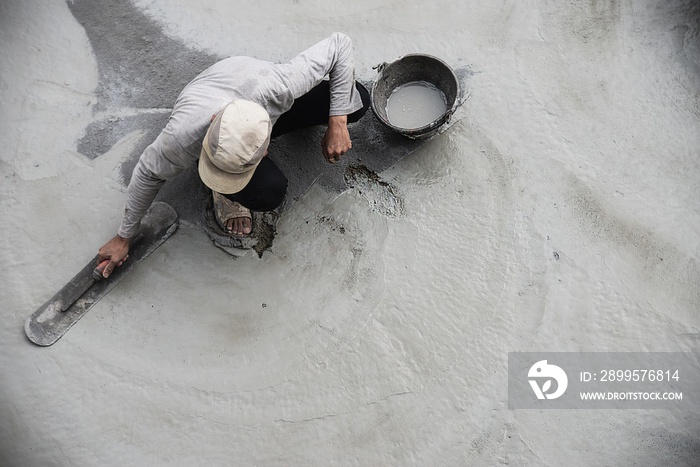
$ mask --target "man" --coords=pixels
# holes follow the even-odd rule
[[[198,161],[199,178],[213,191],[215,213],[218,221],[224,229],[233,235],[245,235],[251,232],[252,211],[270,211],[280,206],[286,192],[287,180],[277,166],[266,156],[270,139],[297,129],[323,124],[329,125],[321,143],[322,153],[329,163],[336,163],[352,146],[346,123],[358,121],[369,107],[369,96],[364,87],[355,82],[352,44],[348,36],[336,33],[303,52],[287,63],[275,64],[246,57],[233,57],[218,62],[200,74],[184,88],[176,102],[166,127],[141,156],[134,170],[127,191],[127,200],[122,221],[116,236],[99,249],[99,262],[109,259],[102,275],[107,277],[127,259],[130,240],[138,230],[140,221],[165,181],[173,178]]]

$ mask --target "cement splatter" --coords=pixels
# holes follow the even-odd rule
[[[385,215],[392,217],[398,216],[403,210],[403,199],[397,195],[395,186],[385,181],[375,172],[364,165],[346,167],[344,176],[345,182],[349,188],[357,190],[368,202],[371,208]]]

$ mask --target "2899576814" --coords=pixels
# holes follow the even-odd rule
[[[625,370],[601,370],[599,381],[604,382],[623,382],[635,381],[664,382],[679,381],[680,378],[678,369],[672,370],[663,370],[659,369],[655,370],[641,369],[630,370],[629,368]]]

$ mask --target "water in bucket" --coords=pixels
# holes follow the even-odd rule
[[[425,81],[412,81],[398,87],[392,92],[387,101],[386,110],[389,122],[396,127],[407,129],[413,129],[426,126],[442,116],[447,110],[447,100],[444,93],[434,85]]]

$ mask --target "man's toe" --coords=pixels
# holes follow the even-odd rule
[[[243,235],[246,233],[245,230],[245,218],[238,217],[240,218],[234,218],[233,223],[234,227],[233,228],[233,232],[237,235]]]
[[[244,217],[236,217],[238,218],[231,219],[226,222],[226,229],[231,233],[235,235],[247,235],[251,233],[252,229],[252,223],[250,218]]]

